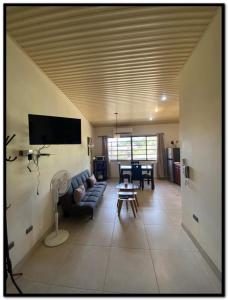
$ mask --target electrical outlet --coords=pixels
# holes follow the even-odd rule
[[[193,213],[193,218],[198,224],[199,222],[199,221],[198,217],[194,214]]]
[[[30,233],[33,229],[33,226],[32,225],[30,226],[26,229],[26,234]]]
[[[14,241],[13,241],[9,243],[8,248],[10,251],[14,246]]]

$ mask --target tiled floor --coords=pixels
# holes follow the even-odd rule
[[[24,293],[67,294],[80,293],[220,293],[220,283],[181,226],[181,200],[179,187],[166,181],[156,181],[156,188],[153,192],[147,184],[144,191],[139,191],[138,195],[140,206],[136,220],[133,216],[130,209],[122,208],[120,219],[116,212],[116,195],[115,182],[110,180],[103,198],[96,211],[94,219],[89,221],[85,220],[66,219],[61,221],[60,227],[66,229],[70,232],[70,239],[64,244],[55,248],[47,248],[42,244],[20,269],[23,273],[23,277],[19,278],[17,281]],[[15,288],[9,283],[8,292],[15,293]]]

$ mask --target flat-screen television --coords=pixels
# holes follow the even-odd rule
[[[68,118],[51,116],[40,115],[28,114],[29,132],[29,140],[31,145],[35,145],[68,144],[81,144],[81,119]]]

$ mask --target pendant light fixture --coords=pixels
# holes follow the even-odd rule
[[[118,138],[116,139],[120,138],[120,134],[118,134],[117,127],[117,121],[118,113],[117,112],[113,114],[115,114],[116,121],[115,128],[116,126],[115,131],[114,138]]]

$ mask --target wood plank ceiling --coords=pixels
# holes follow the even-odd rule
[[[90,6],[7,6],[7,30],[10,35],[48,76],[80,110],[93,125],[97,126],[113,124],[115,118],[114,114],[117,110],[119,124],[125,125],[166,122],[176,122],[179,117],[179,106],[177,84],[177,76],[214,15],[217,7],[213,6]],[[163,94],[167,97],[167,101],[160,101]],[[150,116],[153,120],[149,121]]]

